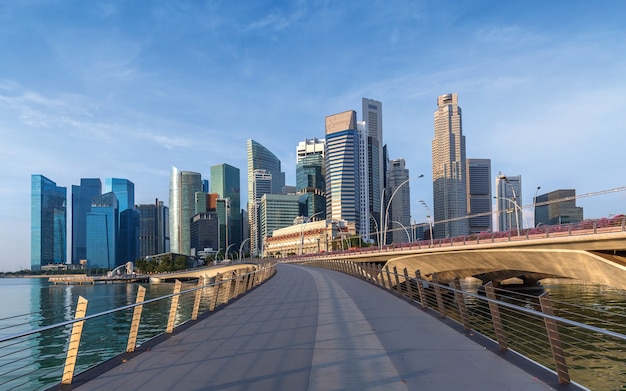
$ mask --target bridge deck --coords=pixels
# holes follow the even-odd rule
[[[492,351],[492,345],[476,336],[468,336],[447,325],[443,321],[392,295],[365,282],[336,272],[291,265],[278,265],[277,275],[262,286],[219,311],[138,354],[124,363],[103,371],[105,365],[77,377],[72,389],[89,390],[135,389],[236,390],[434,390],[466,389],[473,390],[522,390],[577,389],[574,385],[559,387],[555,375],[535,366],[511,352],[501,355]]]

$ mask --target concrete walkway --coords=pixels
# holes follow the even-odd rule
[[[95,371],[79,376],[73,389],[84,390],[405,390],[516,390],[525,391],[559,389],[575,390],[574,386],[558,386],[556,376],[517,358],[511,351],[504,354],[532,369],[530,374],[464,334],[446,325],[440,320],[395,296],[364,281],[333,271],[280,264],[276,275],[260,287],[226,307],[123,363],[95,376]]]

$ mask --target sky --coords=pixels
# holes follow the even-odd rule
[[[199,172],[208,180],[211,165],[227,163],[241,169],[241,192],[246,195],[246,140],[252,138],[271,150],[282,162],[288,184],[295,185],[295,149],[306,138],[324,138],[324,117],[353,109],[361,121],[361,98],[380,100],[383,106],[383,137],[392,159],[405,158],[411,177],[425,176],[410,182],[412,221],[426,221],[426,209],[416,201],[423,200],[432,207],[432,164],[433,114],[439,94],[458,93],[468,158],[491,158],[493,182],[499,172],[509,176],[522,175],[522,205],[530,205],[538,186],[541,193],[567,188],[576,190],[586,219],[626,213],[626,191],[607,191],[626,187],[625,158],[626,130],[626,2],[622,1],[432,1],[410,0],[362,1],[112,1],[2,0],[0,8],[0,272],[30,267],[30,175],[41,174],[69,190],[83,178],[123,177],[135,183],[135,204],[152,203],[157,198],[168,203],[170,167]]]

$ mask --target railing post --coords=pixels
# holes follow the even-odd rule
[[[380,266],[379,270],[380,282],[379,286],[380,285],[384,288],[386,289],[387,287],[385,280],[384,269],[384,267],[381,263]]]
[[[399,295],[402,296],[402,293],[400,285],[399,277],[398,273],[397,268],[398,267],[394,266],[393,270],[395,278],[396,284],[396,290]]]
[[[439,286],[439,281],[437,275],[437,273],[433,273],[432,276],[432,281],[434,286],[434,290],[436,298],[438,310],[441,317],[445,317],[446,316],[446,312],[444,303],[443,298],[441,293],[441,289]]]
[[[84,321],[81,321],[73,323],[64,370],[61,383],[64,384],[71,384],[72,382],[81,337]],[[75,319],[83,318],[85,316],[88,302],[88,300],[81,296],[79,296],[75,314]]]
[[[407,294],[410,302],[413,302],[413,295],[410,278],[409,277],[407,268],[404,268],[403,271],[405,282],[407,289]]]
[[[427,305],[424,299],[424,295],[422,282],[421,275],[419,270],[415,271],[416,282],[419,298],[422,308],[422,309],[426,309]]]
[[[391,274],[388,265],[385,265],[385,273],[387,277],[388,285],[388,290],[391,290],[393,286],[392,283],[391,278]]]
[[[136,345],[137,336],[139,328],[143,306],[144,305],[139,305],[134,308],[129,335],[126,352],[134,352]],[[142,286],[139,286],[137,295],[136,300],[136,304],[143,303],[145,296],[146,288]]]
[[[179,294],[181,289],[182,284],[180,280],[176,280],[172,299],[170,309],[167,326],[166,331],[168,334],[173,332],[175,317],[180,296]]]
[[[499,347],[499,351],[506,351],[508,348],[500,315],[498,306],[496,302],[489,301],[489,306],[496,337]],[[491,300],[496,300],[496,297],[492,281],[488,282],[490,283],[485,284],[485,288],[486,296]]]
[[[458,277],[454,279],[454,284],[455,288],[458,292],[456,293],[457,297],[457,303],[459,310],[460,315],[464,326],[464,331],[468,331],[471,329],[468,316],[465,302],[459,278]]]
[[[204,277],[200,276],[198,280],[197,291],[196,289],[194,303],[191,318],[191,320],[197,320],[200,304],[202,292],[202,288],[204,284]]]
[[[557,323],[555,320],[544,317],[547,332],[551,347],[553,358],[554,359],[557,373],[560,384],[570,384],[570,378],[564,352],[562,348]],[[539,298],[541,308],[543,313],[550,316],[554,316],[553,306],[550,297],[549,292],[544,292]]]
[[[213,286],[213,292],[214,296],[213,299],[210,304],[209,311],[214,311],[218,304],[218,301],[220,289],[221,276],[222,277],[221,273],[217,273],[215,277],[215,280]]]

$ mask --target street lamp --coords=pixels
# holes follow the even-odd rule
[[[233,243],[234,244],[230,244],[227,248],[224,254],[224,258],[225,257],[224,259],[227,259],[226,257],[228,256],[230,247],[231,247],[235,244]],[[231,258],[227,258],[229,259]]]
[[[517,211],[518,208],[520,211],[520,216],[523,216],[523,213],[516,201],[517,199],[515,188],[513,185],[505,175],[502,175],[501,178],[503,180],[509,185],[512,191],[513,197],[512,199],[515,206],[516,207],[515,211],[517,230],[518,228],[518,237],[519,235],[519,219]],[[505,199],[505,196],[501,198]]]
[[[431,219],[431,217],[430,210],[427,204],[422,200],[418,200],[418,202],[424,206],[427,212],[427,216],[426,216],[428,220],[430,231],[429,235],[430,239],[430,245],[432,248],[433,242],[433,223]]]
[[[239,262],[241,262],[242,254],[242,250],[245,243],[251,239],[249,238],[245,239],[240,245],[239,252]]]
[[[515,201],[515,199],[511,199],[507,197],[502,197],[494,196],[495,199],[503,199],[513,203],[516,219],[517,237],[518,235],[519,237],[520,233],[519,221],[517,217],[518,215],[518,209],[520,214],[522,213],[522,209],[519,206]]]
[[[541,188],[541,186],[538,186],[536,190],[535,194],[533,198],[533,216],[534,222],[533,226],[535,227],[537,226],[536,217],[536,204],[538,192]]]
[[[407,229],[403,224],[396,220],[393,220],[392,223],[396,223],[400,225],[404,230],[407,236],[407,239],[409,243],[411,242],[411,238]]]
[[[376,232],[376,236],[378,240],[379,238],[379,234],[380,234],[378,225],[376,219],[370,214],[369,216],[373,221],[375,225]],[[379,246],[380,244],[380,239],[378,242]]]
[[[421,174],[419,176],[412,178],[407,179],[398,186],[397,186],[395,190],[392,194],[387,204],[385,211],[384,220],[384,224],[381,228],[382,241],[386,244],[386,236],[388,224],[389,224],[388,219],[388,213],[390,205],[394,197],[400,188],[411,180],[421,178],[425,175]],[[381,205],[381,215],[382,213],[382,203]],[[383,193],[384,195],[384,191],[387,188],[383,189]]]

